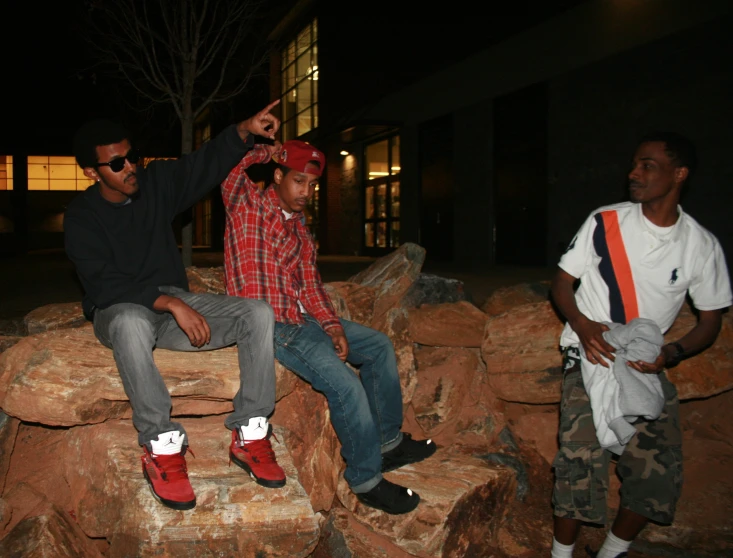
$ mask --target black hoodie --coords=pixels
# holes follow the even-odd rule
[[[249,135],[246,142],[242,142],[235,125],[231,125],[196,151],[177,160],[153,161],[144,169],[137,167],[138,193],[123,204],[114,204],[102,198],[97,182],[71,201],[64,216],[65,245],[67,254],[74,264],[84,289],[83,308],[85,316],[91,320],[94,308],[105,308],[118,303],[140,304],[152,310],[155,301],[161,294],[159,286],[175,286],[188,290],[188,282],[172,226],[175,216],[190,207],[225,179],[231,170],[253,146],[253,135]]]

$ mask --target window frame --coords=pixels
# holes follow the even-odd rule
[[[401,165],[399,160],[395,161],[395,140],[397,143],[398,152],[397,157],[399,159],[400,137],[399,133],[394,133],[363,145],[362,202],[362,248],[365,254],[370,255],[385,254],[401,246],[399,235],[395,238],[393,225],[397,225],[397,231],[401,230],[401,201],[402,194]],[[368,151],[369,147],[387,141],[387,175],[369,179],[369,164]],[[382,185],[385,189],[385,217],[379,217],[379,189]],[[383,222],[385,229],[385,246],[379,246],[379,227]],[[370,188],[374,213],[373,217],[367,217],[368,199]],[[394,185],[399,187],[399,199],[395,202],[392,191]],[[369,233],[372,237],[372,245],[367,244]],[[397,204],[397,216],[394,215],[395,204]],[[372,229],[368,231],[370,224]]]
[[[319,75],[318,52],[318,25],[316,17],[308,25],[302,28],[281,52],[280,76],[281,82],[281,134],[283,142],[300,137],[318,128],[319,123],[318,108],[318,87]],[[307,84],[308,98],[305,106],[299,106],[299,92]],[[309,64],[301,77],[298,76],[298,66],[305,63]],[[300,44],[303,36],[307,37],[307,44]],[[294,101],[287,101],[291,93]],[[289,110],[292,104],[294,109]]]

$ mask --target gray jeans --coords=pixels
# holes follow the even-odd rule
[[[211,330],[211,342],[200,349],[193,346],[170,313],[156,313],[141,305],[129,303],[116,304],[104,309],[97,309],[94,315],[94,332],[101,343],[112,350],[123,385],[132,407],[134,425],[138,431],[139,445],[148,444],[162,433],[177,430],[185,435],[185,430],[179,423],[171,421],[171,397],[153,358],[153,348],[192,352],[215,349],[236,344],[238,348],[240,387],[233,400],[234,411],[226,419],[225,424],[230,430],[246,424],[251,417],[267,417],[274,411],[275,395],[274,347],[273,335],[274,317],[272,308],[264,301],[204,293],[190,293],[176,287],[160,287],[161,292],[179,298],[205,318]]]

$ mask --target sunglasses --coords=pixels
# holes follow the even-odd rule
[[[140,152],[136,149],[131,149],[125,156],[117,158],[105,163],[97,163],[96,167],[104,166],[108,166],[112,172],[117,173],[123,170],[125,165],[125,161],[129,162],[132,166],[133,165],[137,164],[140,159]]]

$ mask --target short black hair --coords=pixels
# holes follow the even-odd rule
[[[73,152],[77,162],[82,168],[93,167],[98,163],[96,147],[120,142],[128,138],[127,130],[120,124],[107,119],[97,119],[86,122],[78,129],[73,139]]]
[[[665,146],[665,152],[678,167],[684,167],[688,168],[688,176],[693,174],[697,167],[697,158],[695,145],[690,139],[683,135],[676,132],[662,131],[654,131],[648,133],[642,137],[638,144],[650,142],[664,142]]]

